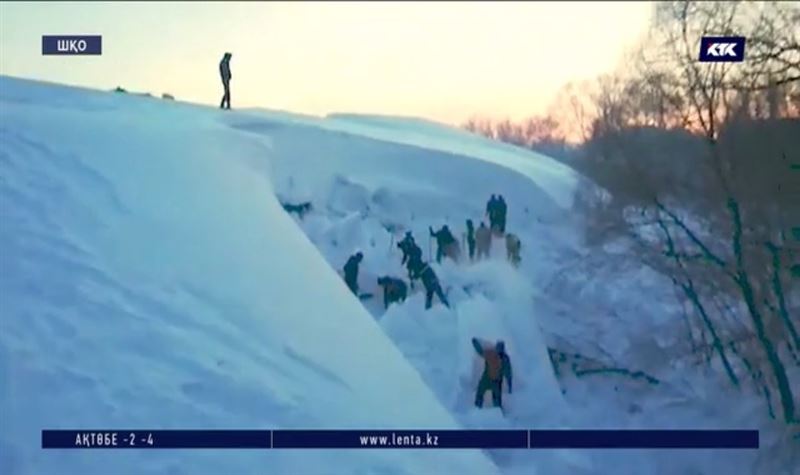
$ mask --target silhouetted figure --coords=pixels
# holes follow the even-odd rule
[[[486,206],[486,216],[488,217],[490,225],[489,228],[492,230],[494,230],[496,226],[497,216],[497,200],[496,195],[492,194]]]
[[[471,219],[467,219],[466,223],[467,229],[466,239],[468,248],[468,252],[470,260],[473,260],[475,255],[475,247],[476,243],[475,238],[475,231],[473,223]]]
[[[436,260],[439,264],[445,255],[457,262],[458,256],[458,243],[447,225],[444,225],[439,231],[435,232],[429,226],[429,231],[431,236],[435,237],[437,244],[437,251]]]
[[[408,272],[410,285],[413,290],[414,286],[414,281],[419,279],[419,274],[418,270],[421,270],[425,264],[422,259],[422,250],[418,246],[414,245],[411,249],[406,265]]]
[[[350,257],[344,266],[344,278],[347,285],[354,294],[358,297],[358,277],[359,265],[363,259],[363,255],[360,251]]]
[[[502,195],[499,195],[497,202],[497,222],[498,228],[501,234],[505,232],[506,227],[507,205]]]
[[[397,243],[397,247],[402,251],[403,255],[401,265],[405,265],[409,259],[412,249],[416,245],[411,231],[407,231],[403,239]]]
[[[401,264],[406,266],[412,289],[413,287],[413,283],[412,270],[415,265],[421,264],[422,256],[422,250],[416,243],[411,232],[407,231],[404,237],[397,245],[397,246],[403,253]]]
[[[437,276],[428,263],[421,263],[421,267],[415,267],[414,272],[414,278],[421,278],[426,291],[426,296],[425,309],[430,309],[432,305],[432,299],[434,294],[439,297],[439,298],[444,305],[449,308],[450,306],[442,290]]]
[[[230,81],[232,77],[230,69],[230,61],[232,54],[226,51],[219,65],[220,74],[224,89],[224,94],[221,101],[220,108],[225,109],[230,109]]]

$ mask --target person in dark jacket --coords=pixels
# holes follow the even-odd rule
[[[483,372],[477,388],[475,399],[475,405],[480,408],[483,406],[483,399],[486,391],[491,391],[494,406],[502,408],[502,383],[505,378],[510,395],[512,392],[512,372],[510,359],[508,355],[505,351],[505,346],[502,340],[498,341],[495,345],[488,344],[473,337],[472,343],[477,354],[483,358],[485,363]]]
[[[413,276],[412,269],[420,263],[422,258],[422,250],[416,243],[410,231],[408,231],[403,239],[397,245],[401,250],[403,254],[401,265],[405,265],[407,269],[412,289],[413,287]]]
[[[442,290],[438,279],[435,273],[428,263],[421,263],[421,266],[415,268],[415,278],[421,278],[426,291],[426,297],[425,308],[426,310],[431,308],[433,295],[435,294],[445,306],[449,308],[450,306]]]
[[[415,280],[419,279],[418,270],[421,270],[425,265],[422,259],[422,251],[416,244],[410,248],[410,252],[409,257],[406,263],[411,288],[413,289]]]
[[[494,230],[496,226],[497,214],[497,200],[496,195],[492,194],[486,206],[486,216],[488,217],[490,225],[489,228],[492,230]]]
[[[471,219],[467,219],[466,222],[467,229],[466,238],[468,248],[468,252],[470,260],[474,260],[475,252],[475,247],[476,243],[475,238],[475,231],[473,223]]]
[[[383,287],[383,293],[385,309],[388,309],[389,304],[396,302],[404,302],[407,297],[407,287],[405,282],[400,279],[388,276],[384,276],[377,279],[377,282],[379,286]]]
[[[219,108],[230,109],[230,81],[232,77],[230,69],[230,59],[232,58],[232,54],[226,51],[219,65],[220,74],[224,89],[224,94]]]
[[[437,252],[436,259],[437,263],[440,263],[443,256],[447,255],[455,260],[457,257],[457,252],[452,251],[451,245],[456,244],[457,247],[457,242],[455,238],[447,225],[444,225],[439,231],[435,232],[429,226],[430,235],[436,238],[437,244]]]
[[[344,271],[344,278],[347,285],[354,294],[358,297],[358,277],[359,265],[363,259],[363,254],[359,251],[348,259],[343,269]]]
[[[502,195],[499,195],[497,202],[497,220],[498,228],[501,234],[505,233],[506,225],[507,209],[507,205]]]
[[[492,194],[486,205],[486,216],[491,216],[493,210],[495,205],[496,205],[496,195]]]
[[[407,231],[403,239],[397,243],[397,247],[402,251],[403,255],[401,265],[405,265],[409,258],[412,251],[412,247],[416,246],[413,236],[411,231]]]

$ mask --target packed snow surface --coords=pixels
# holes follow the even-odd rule
[[[205,474],[370,474],[605,473],[636,474],[707,473],[792,473],[795,461],[783,457],[787,451],[477,451],[461,450],[259,451],[42,451],[41,428],[560,428],[764,428],[762,401],[727,392],[715,376],[664,363],[681,330],[670,286],[650,270],[628,266],[605,272],[581,241],[580,218],[572,212],[572,196],[581,180],[571,169],[547,157],[419,119],[337,114],[322,118],[262,110],[226,111],[152,98],[86,90],[0,77],[0,227],[2,315],[0,337],[0,474],[86,473]],[[404,303],[384,309],[376,279],[384,274],[405,278],[396,242],[411,230],[428,261],[436,252],[427,230],[448,224],[460,240],[468,218],[479,224],[491,193],[501,193],[509,204],[508,229],[522,239],[522,264],[516,269],[506,261],[503,240],[495,238],[488,261],[433,264],[453,307],[424,310],[424,295],[417,287]],[[504,394],[505,410],[472,406],[482,365],[469,339],[504,339],[514,368],[514,393]],[[551,351],[603,365],[645,372],[659,384],[607,374],[580,377],[567,371],[554,373]],[[358,301],[336,274],[356,249],[365,253],[358,284],[374,298]],[[778,432],[762,432],[762,447],[780,447],[785,441]],[[281,203],[313,205],[303,218],[285,213]]]
[[[493,473],[496,467],[481,451],[81,451],[41,450],[40,430],[63,428],[460,428],[421,378],[279,205],[269,181],[249,168],[248,160],[269,158],[262,145],[223,122],[215,110],[33,83],[4,77],[0,81],[0,171],[2,332],[0,336],[0,412],[0,474],[122,473],[182,474],[263,473]]]

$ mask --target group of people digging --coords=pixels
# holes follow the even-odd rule
[[[433,268],[423,260],[423,253],[410,230],[396,246],[402,251],[402,264],[407,270],[408,285],[403,279],[386,275],[378,278],[378,285],[383,288],[384,305],[386,309],[391,303],[404,301],[408,296],[409,285],[413,290],[415,281],[421,281],[426,293],[425,309],[431,308],[433,297],[438,297],[441,302],[449,308],[449,303],[443,291],[439,280]],[[481,260],[489,257],[493,235],[505,235],[507,259],[515,266],[519,266],[521,244],[519,238],[511,233],[505,233],[507,206],[502,195],[492,195],[486,207],[486,214],[490,223],[490,228],[482,221],[476,230],[471,219],[466,219],[466,231],[463,235],[470,261]],[[436,231],[429,226],[429,235],[436,240],[436,262],[440,264],[445,257],[457,262],[461,260],[461,245],[447,224],[440,229]],[[354,294],[358,295],[358,270],[364,256],[360,251],[349,257],[343,269],[345,282]]]
[[[386,275],[377,279],[378,284],[383,290],[383,298],[385,309],[392,303],[405,301],[408,295],[409,286],[413,289],[415,281],[420,280],[425,290],[425,308],[430,310],[434,296],[438,297],[442,304],[449,308],[450,306],[435,272],[429,263],[424,261],[422,250],[415,240],[411,231],[407,231],[404,237],[396,244],[402,253],[401,265],[404,265],[408,273],[408,285],[403,279]],[[471,219],[466,219],[466,231],[464,235],[470,261],[488,258],[490,251],[493,234],[501,236],[505,234],[507,257],[516,267],[520,261],[520,240],[516,235],[505,232],[507,209],[504,197],[492,195],[486,207],[486,214],[491,225],[488,229],[483,221],[476,230]],[[510,358],[505,350],[505,343],[501,340],[493,344],[473,338],[472,344],[476,352],[484,361],[484,368],[475,393],[475,405],[480,408],[486,392],[490,392],[494,406],[502,408],[502,382],[506,381],[508,392],[512,394],[512,374]],[[436,232],[429,226],[429,234],[437,242],[436,262],[441,263],[442,259],[449,258],[459,263],[461,252],[459,242],[446,224]],[[344,276],[346,284],[354,294],[358,296],[358,268],[363,259],[363,253],[359,251],[350,257],[344,267]]]

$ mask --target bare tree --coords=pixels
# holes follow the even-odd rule
[[[594,112],[594,105],[590,99],[594,93],[593,84],[587,80],[579,83],[568,83],[561,88],[547,110],[546,118],[557,124],[558,134],[565,142],[586,142],[589,138]]]
[[[594,99],[597,109],[589,146],[592,157],[584,170],[612,192],[613,199],[603,201],[604,210],[613,212],[618,231],[636,241],[642,260],[667,275],[692,307],[698,323],[691,327],[714,353],[732,384],[742,385],[741,372],[749,374],[766,398],[772,415],[775,392],[784,422],[796,421],[796,404],[784,361],[797,361],[800,350],[796,320],[797,295],[787,291],[791,264],[798,251],[788,236],[791,223],[800,223],[800,189],[787,177],[800,149],[800,122],[791,118],[798,71],[797,49],[796,7],[774,4],[758,5],[740,2],[666,2],[657,5],[652,37],[645,43],[629,77],[611,76],[600,78]],[[750,55],[744,63],[698,63],[700,37],[741,34],[749,38]]]

